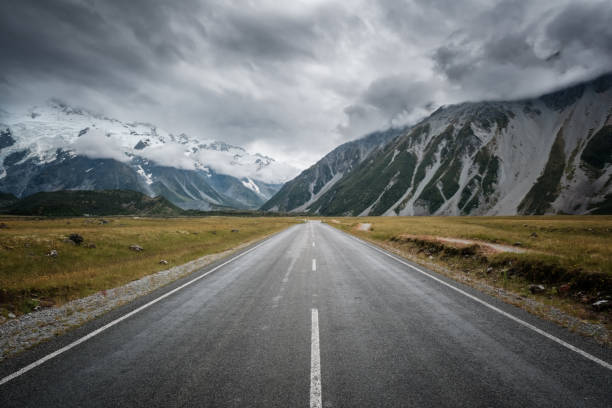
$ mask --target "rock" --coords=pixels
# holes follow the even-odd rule
[[[528,224],[523,224],[523,227],[528,227]]]
[[[77,245],[80,245],[84,240],[82,236],[78,234],[74,233],[72,234],[70,234],[68,238]]]
[[[12,319],[16,318],[16,315],[14,313],[10,312],[8,314],[8,318]]]
[[[564,284],[559,287],[559,293],[562,294],[566,294],[570,292],[571,286],[568,284]]]
[[[232,229],[231,231],[232,233],[236,233],[240,231],[237,229]]]
[[[493,272],[493,268],[491,267],[489,267],[486,269],[486,273],[489,274],[492,272]]]
[[[57,250],[54,249],[50,250],[47,254],[47,256],[54,258],[55,258],[59,255],[58,254]]]
[[[101,224],[108,224],[109,222],[109,221],[104,219],[100,219],[98,222]]]
[[[129,249],[137,252],[140,252],[144,250],[141,246],[134,244],[132,245],[130,245]]]
[[[531,238],[537,238],[538,236],[539,235],[535,232],[532,232],[530,235]]]
[[[44,308],[49,307],[50,307],[54,306],[54,302],[49,300],[42,300],[42,298],[39,302],[39,306]]]
[[[519,247],[523,245],[522,244],[521,242],[516,242],[512,245],[515,246]]]
[[[545,286],[538,284],[531,284],[533,285],[529,285],[529,291],[533,294],[542,293],[546,290]]]
[[[94,243],[89,243],[85,245],[85,247],[90,249],[94,249],[96,248],[96,244]]]
[[[612,305],[612,302],[608,301],[610,300],[602,299],[604,300],[599,300],[592,304],[593,309],[595,309],[597,311],[601,311],[609,309]]]
[[[170,263],[166,260],[161,260],[160,259],[159,264],[165,265],[167,265]]]

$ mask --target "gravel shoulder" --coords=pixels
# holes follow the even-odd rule
[[[86,322],[102,315],[113,309],[130,302],[157,289],[230,255],[254,243],[263,240],[259,238],[223,252],[207,255],[184,264],[146,276],[122,286],[107,290],[79,299],[71,301],[61,306],[43,309],[0,323],[0,361],[17,354],[37,344],[50,339]]]

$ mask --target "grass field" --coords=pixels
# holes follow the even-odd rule
[[[502,287],[526,297],[533,297],[569,312],[581,319],[600,322],[610,326],[612,322],[610,309],[600,310],[592,308],[592,304],[602,299],[612,303],[612,216],[517,216],[513,217],[366,217],[326,218],[324,221],[347,232],[390,248],[420,263],[429,264],[433,263],[458,273],[453,278],[469,277],[468,280],[479,280],[495,287]],[[498,252],[478,243],[491,243],[503,245],[523,252]],[[476,241],[469,245],[457,245],[438,238],[451,238]],[[535,296],[529,289],[531,284],[544,284],[545,290]],[[372,224],[369,231],[360,229],[359,224]]]
[[[531,249],[534,253],[522,256],[553,260],[569,269],[580,269],[588,272],[612,274],[612,216],[537,216],[519,217],[383,217],[337,218],[338,224],[342,229],[380,241],[386,241],[401,234],[425,235],[487,241],[511,246],[518,242],[522,248]],[[371,232],[355,231],[358,223],[372,223]]]
[[[300,221],[294,218],[260,217],[147,218],[115,217],[101,219],[89,218],[42,219],[2,217],[0,221],[0,313],[7,314],[9,310],[18,314],[27,312],[39,304],[58,304],[103,290],[121,285],[149,274],[181,264],[208,254],[221,252],[281,230]],[[68,239],[70,234],[80,234],[84,240],[79,246]],[[141,253],[129,249],[130,245],[138,245],[144,249]],[[51,250],[57,250],[57,257],[48,256]],[[168,265],[159,264],[160,260],[168,260]]]

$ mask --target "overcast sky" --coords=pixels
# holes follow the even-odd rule
[[[225,141],[305,168],[337,145],[377,129],[414,122],[442,104],[472,100],[517,98],[539,94],[612,70],[612,2],[593,0],[508,1],[478,0],[349,1],[297,0],[206,1],[202,0],[3,0],[0,4],[0,106],[6,110],[43,102],[51,97],[125,120],[151,122],[172,132]]]

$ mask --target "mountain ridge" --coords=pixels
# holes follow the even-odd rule
[[[535,98],[514,101],[470,102],[442,107],[416,125],[398,130],[399,134],[373,149],[335,180],[329,178],[319,189],[325,192],[314,197],[311,180],[303,175],[323,172],[326,166],[324,158],[289,182],[261,208],[266,210],[303,211],[324,215],[498,215],[564,213],[579,214],[594,213],[609,207],[612,194],[612,150],[610,133],[612,122],[612,73]],[[363,144],[367,137],[350,143]]]
[[[164,194],[174,203],[185,209],[208,210],[218,208],[256,209],[277,191],[290,168],[265,155],[248,153],[244,148],[215,140],[200,140],[184,134],[174,135],[151,124],[140,122],[124,122],[67,105],[57,100],[50,100],[46,105],[29,109],[26,113],[18,114],[0,111],[0,190],[22,197],[39,191],[121,189],[139,191],[150,196]]]

